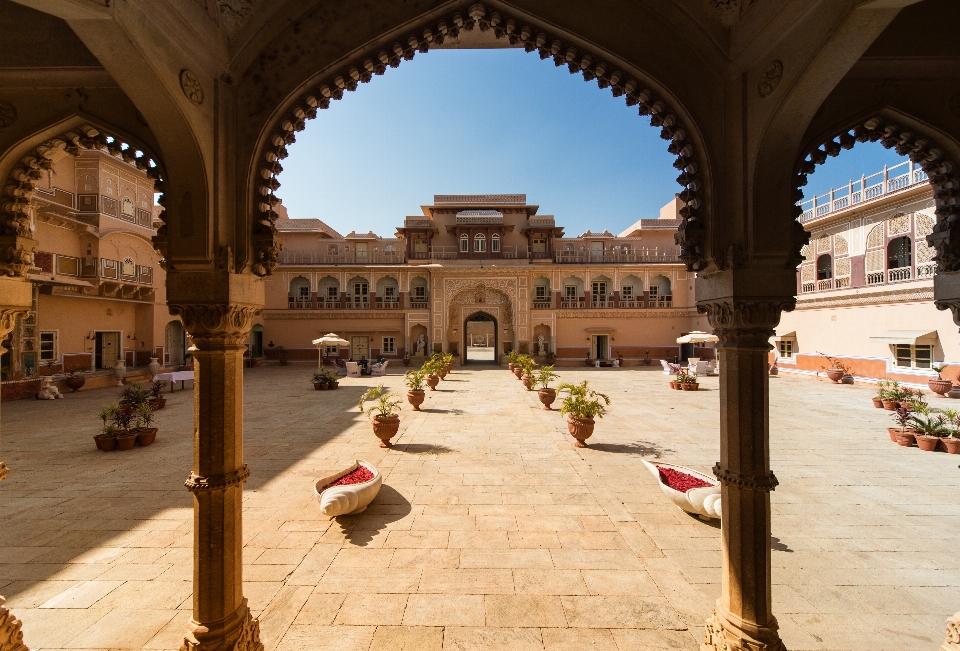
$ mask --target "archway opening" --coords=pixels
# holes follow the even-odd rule
[[[496,363],[498,346],[498,331],[496,318],[485,312],[476,312],[465,319],[463,330],[464,334],[464,363]]]

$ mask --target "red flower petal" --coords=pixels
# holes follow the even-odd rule
[[[363,483],[370,480],[374,477],[373,473],[363,466],[361,464],[357,469],[351,472],[332,483],[324,487],[324,489],[340,485],[349,485]]]
[[[712,484],[694,476],[669,468],[657,466],[662,483],[679,492],[685,492],[692,489],[712,486]]]

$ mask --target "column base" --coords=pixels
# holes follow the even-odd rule
[[[778,634],[776,619],[772,618],[769,626],[759,627],[739,620],[735,616],[728,614],[725,617],[718,606],[711,618],[706,621],[703,644],[700,651],[787,651]]]
[[[960,651],[960,611],[951,618],[947,620],[946,638],[939,651]]]
[[[23,643],[23,637],[21,628],[22,624],[4,605],[5,601],[3,597],[0,597],[0,651],[29,651],[27,646]]]
[[[188,632],[180,651],[264,651],[264,646],[260,640],[259,621],[251,615],[245,598],[241,606],[234,614],[220,621],[207,624],[200,624],[192,620],[188,626]]]

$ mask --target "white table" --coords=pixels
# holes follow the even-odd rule
[[[162,380],[171,382],[171,393],[174,391],[175,381],[181,381],[181,388],[184,389],[184,382],[187,380],[194,380],[194,371],[174,371],[176,372],[160,373],[154,376],[153,380]]]

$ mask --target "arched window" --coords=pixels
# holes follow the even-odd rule
[[[496,253],[500,252],[500,234],[493,234],[491,237],[491,252]]]
[[[891,240],[888,245],[888,269],[895,269],[899,268],[910,267],[912,263],[911,239],[905,236]]]
[[[466,234],[462,234],[460,237],[460,252],[464,253],[469,252],[469,236]]]
[[[310,281],[302,276],[298,276],[290,282],[288,299],[290,308],[298,308],[303,309],[311,307],[311,290]]]
[[[484,234],[478,233],[474,239],[474,252],[486,252],[486,238]]]
[[[828,254],[817,257],[817,280],[827,280],[832,278],[833,274],[832,263],[832,257]]]

